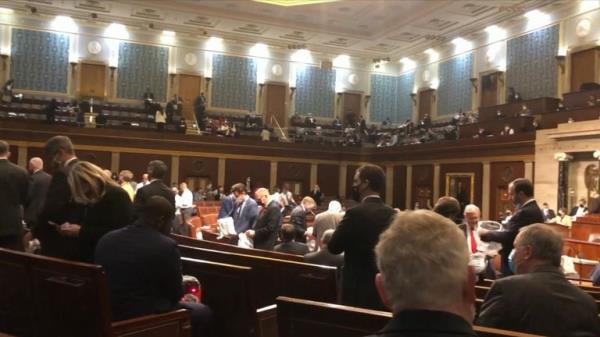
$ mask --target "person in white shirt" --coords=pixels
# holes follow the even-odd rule
[[[479,207],[473,204],[469,204],[465,206],[464,213],[464,223],[459,225],[459,226],[465,235],[468,248],[470,254],[470,264],[478,275],[484,276],[486,269],[488,262],[493,256],[497,255],[497,250],[500,248],[498,244],[493,242],[485,242],[481,241],[478,231],[479,227],[481,213]],[[492,277],[494,275],[486,275],[485,276]]]
[[[149,177],[147,173],[144,173],[142,176],[142,181],[136,185],[136,191],[141,188],[149,184],[150,184]]]

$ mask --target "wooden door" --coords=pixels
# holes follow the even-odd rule
[[[418,116],[419,120],[423,119],[425,115],[429,115],[430,119],[432,116],[432,110],[434,99],[435,89],[428,89],[419,92],[418,103],[419,103]]]
[[[598,51],[596,48],[592,48],[574,53],[571,57],[571,71],[570,92],[579,91],[581,84],[589,82],[596,82],[597,72],[596,68],[597,64],[597,55]]]
[[[81,63],[79,85],[79,96],[88,97],[94,97],[103,98],[107,96],[106,89],[106,65],[100,64]]]
[[[272,123],[272,117],[278,122],[281,127],[287,126],[286,109],[286,93],[287,89],[285,85],[281,84],[270,83],[266,85],[266,105],[265,118],[264,122],[275,127],[276,127],[275,123]]]
[[[359,120],[359,116],[361,115],[361,105],[362,95],[358,93],[348,93],[344,92],[343,95],[343,108],[342,112],[344,117],[344,121],[347,123],[351,123],[355,121]]]
[[[498,104],[498,87],[499,73],[491,73],[493,74],[481,75],[481,86],[480,107],[484,107],[493,106]]]
[[[179,74],[179,96],[181,96],[183,103],[183,114],[184,118],[190,120],[194,120],[194,113],[193,104],[195,100],[200,94],[202,91],[202,77],[197,75],[193,75]]]

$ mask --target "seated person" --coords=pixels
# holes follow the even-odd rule
[[[319,243],[320,249],[319,251],[314,252],[304,255],[304,261],[308,263],[315,264],[325,265],[337,267],[342,267],[344,264],[344,257],[343,253],[335,255],[329,252],[327,246],[332,237],[335,230],[333,229],[327,229],[323,234]]]
[[[379,270],[375,280],[375,284],[382,301],[394,314],[389,323],[380,331],[370,337],[442,336],[465,337],[476,336],[471,323],[475,314],[474,304],[475,298],[475,276],[469,264],[469,255],[465,245],[464,235],[453,222],[431,211],[420,210],[399,213],[388,229],[382,233],[375,249],[377,266]]]
[[[562,100],[560,101],[559,102],[557,106],[556,112],[560,112],[566,110],[566,109]]]
[[[500,133],[501,136],[512,135],[514,134],[514,130],[509,124],[505,124],[504,127],[504,128]]]
[[[496,114],[496,118],[499,119],[505,118],[505,115],[499,110],[497,110]]]
[[[523,103],[522,108],[519,114],[520,117],[528,117],[533,116],[532,112],[525,103],[524,105]]]
[[[478,130],[477,134],[474,135],[473,138],[483,138],[488,137],[493,135],[488,131],[483,128],[480,127]]]
[[[515,91],[516,90],[512,87],[509,87],[508,90],[509,91],[507,97],[507,103],[511,103],[522,100],[521,99],[521,97],[519,93]]]
[[[547,336],[600,336],[600,324],[598,320],[598,309],[593,298],[567,280],[562,272],[560,267],[563,244],[562,236],[545,224],[534,224],[522,228],[514,241],[514,249],[509,258],[509,264],[516,275],[495,281],[486,297],[476,324],[483,326]]]
[[[288,224],[281,225],[280,236],[282,243],[274,247],[274,251],[284,253],[300,255],[306,255],[309,251],[307,244],[297,242],[295,241],[296,235],[296,230],[294,225]]]
[[[465,206],[464,213],[464,220],[462,224],[459,224],[459,228],[463,231],[467,240],[467,246],[471,255],[471,260],[470,264],[481,279],[496,279],[496,274],[490,261],[497,253],[500,248],[501,248],[499,244],[492,242],[482,242],[477,231],[479,226],[481,211],[475,204],[469,204]]]
[[[113,320],[118,321],[153,314],[163,313],[183,308],[190,310],[193,337],[205,336],[209,327],[211,312],[209,308],[199,303],[179,303],[183,295],[181,257],[175,241],[169,237],[172,216],[175,211],[174,206],[162,196],[153,196],[142,206],[139,219],[133,224],[109,233],[102,237],[96,247],[95,262],[103,266],[106,273],[110,292]]]
[[[571,216],[566,213],[566,209],[564,208],[559,208],[557,216],[550,220],[549,222],[554,223],[565,226],[570,228],[572,224],[572,220]]]

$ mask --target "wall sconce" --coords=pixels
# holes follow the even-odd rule
[[[7,66],[7,62],[9,55],[7,54],[0,54],[1,59],[2,57],[3,71],[5,71]]]
[[[290,87],[290,99],[293,97],[296,90],[296,87]]]
[[[410,93],[409,95],[412,101],[414,106],[416,106],[417,102],[416,98],[417,94],[415,93]]]
[[[559,67],[561,71],[561,74],[564,74],[565,70],[566,56],[562,55],[556,55],[555,58]]]
[[[172,88],[174,80],[176,76],[176,73],[169,73],[170,84]]]
[[[476,78],[471,78],[469,79],[473,88],[476,94],[478,91],[478,79]]]
[[[365,95],[365,101],[364,105],[366,108],[371,98],[371,95]]]
[[[109,66],[110,72],[110,76],[111,80],[114,79],[114,75],[117,68],[116,66]]]

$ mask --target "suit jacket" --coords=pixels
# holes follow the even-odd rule
[[[28,198],[29,179],[27,171],[20,167],[10,162],[6,159],[0,159],[0,237],[7,236],[21,235],[23,231],[22,221],[23,217],[23,207],[27,204]]]
[[[328,249],[321,249],[321,250],[304,255],[304,261],[307,263],[315,264],[332,266],[337,267],[342,267],[344,264],[344,255],[342,254],[335,255],[330,253]]]
[[[547,266],[542,266],[529,273],[508,277],[495,281],[481,308],[480,314],[476,322],[479,325],[548,336],[600,336],[600,328],[597,316],[598,310],[593,298],[569,282],[557,267]]]
[[[511,218],[508,223],[505,231],[497,231],[489,232],[481,236],[482,241],[494,241],[502,244],[502,248],[500,251],[502,266],[502,273],[506,276],[513,275],[508,266],[508,256],[514,247],[513,242],[521,228],[536,223],[544,223],[544,219],[543,214],[536,201],[534,200],[520,207]]]
[[[249,197],[244,201],[244,203],[239,205],[235,208],[233,216],[234,224],[237,233],[242,233],[252,228],[257,219],[259,213],[258,206],[255,200]]]
[[[382,330],[375,334],[367,337],[476,337],[477,335],[473,330],[470,324],[461,317],[448,312],[424,310],[407,310],[396,314]]]
[[[50,225],[49,220],[54,223],[60,225],[66,222],[77,224],[81,224],[84,213],[84,206],[73,201],[70,189],[67,180],[67,175],[72,165],[79,160],[73,159],[65,166],[61,166],[54,171],[46,197],[43,208],[36,225],[33,229],[34,235],[38,238],[41,243],[42,254],[44,255],[74,260],[79,259],[79,244],[76,238],[61,236],[54,225]]]
[[[44,205],[45,200],[52,177],[47,173],[42,170],[39,170],[31,175],[29,181],[29,188],[28,192],[29,204],[25,209],[24,218],[29,227],[35,227],[35,223],[36,223]]]
[[[285,242],[278,245],[274,247],[274,251],[291,254],[300,255],[304,255],[308,253],[309,251],[308,247],[306,244],[293,241],[289,242]]]
[[[290,215],[290,222],[295,228],[296,232],[296,236],[295,240],[298,242],[305,243],[306,241],[304,234],[306,231],[307,226],[306,223],[306,213],[302,206],[298,204],[292,211]]]
[[[281,226],[282,219],[281,212],[281,205],[276,201],[271,201],[266,208],[262,210],[254,226],[255,235],[254,240],[254,249],[274,250],[273,249],[277,240],[278,232]]]
[[[342,304],[373,309],[385,309],[376,290],[374,282],[375,275],[378,271],[373,250],[379,239],[379,235],[390,225],[395,211],[384,203],[381,198],[370,197],[365,199],[361,204],[348,210],[332,237],[328,245],[329,251],[333,254],[345,253],[344,257],[345,261],[342,276]]]
[[[102,236],[111,231],[125,226],[131,223],[133,212],[132,204],[129,196],[126,191],[119,187],[108,185],[104,196],[97,203],[87,206],[81,224],[81,229],[79,235],[79,244],[80,260],[86,262],[93,262],[95,246]]]
[[[572,217],[576,215],[579,208],[579,206],[576,206],[572,208],[569,213],[569,216],[573,216]],[[588,211],[588,207],[584,207],[584,211],[586,212]]]
[[[333,229],[335,230],[341,221],[344,213],[338,212],[326,211],[316,215],[313,227],[313,234],[316,238],[316,242],[320,243],[324,232],[329,229]]]
[[[158,179],[153,181],[149,184],[138,189],[135,196],[134,201],[134,205],[135,213],[139,214],[148,199],[153,196],[161,196],[168,200],[175,208],[175,196],[172,190],[162,181],[163,180]]]
[[[218,219],[226,218],[227,217],[233,217],[234,210],[235,208],[235,197],[232,193],[223,199],[221,203],[221,206],[219,210]]]
[[[95,255],[95,262],[103,266],[107,276],[113,320],[121,320],[151,314],[167,312],[175,309],[177,304],[183,293],[182,286],[182,272],[180,256],[176,241],[139,222],[111,232],[100,239],[97,245]]]

